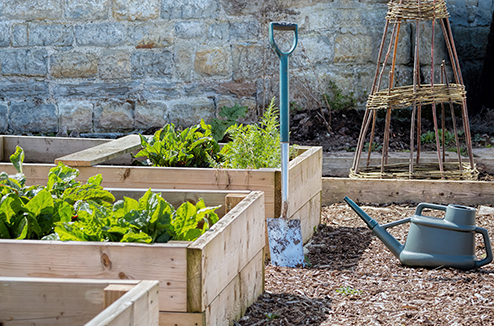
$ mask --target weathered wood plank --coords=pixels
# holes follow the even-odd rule
[[[423,202],[469,205],[490,204],[494,203],[494,182],[478,181],[414,180],[365,180],[345,178],[334,178],[324,177],[323,182],[322,205],[329,205],[334,203],[338,203],[343,201],[344,196],[349,196],[352,200],[364,203],[384,203],[409,201],[414,203]]]
[[[205,325],[204,317],[204,313],[181,313],[160,311],[159,318],[159,326],[201,326]]]
[[[3,138],[3,159],[1,160],[9,161],[10,155],[14,153],[17,145],[23,148],[25,153],[25,163],[54,163],[56,158],[67,155],[112,141],[109,139],[73,138],[67,137],[50,137],[28,136],[13,136],[5,135]]]
[[[121,297],[134,287],[134,285],[130,285],[124,284],[126,285],[118,284],[111,284],[104,288],[104,307],[106,308],[110,306],[110,305]]]
[[[227,214],[213,227],[214,232],[208,232],[188,247],[189,254],[188,259],[189,266],[194,266],[194,270],[188,269],[189,277],[188,291],[189,305],[189,312],[202,312],[254,257],[265,246],[265,224],[263,200],[265,195],[261,192],[253,192]],[[191,300],[199,296],[200,300]]]
[[[55,164],[62,162],[66,165],[73,167],[84,166],[92,166],[134,151],[141,148],[141,143],[139,135],[128,135],[112,141],[93,147],[61,157],[59,157],[55,160]]]
[[[314,233],[314,229],[320,224],[321,220],[321,191],[313,197],[302,207],[289,218],[292,219],[299,219],[301,222],[302,237],[304,244],[311,238]]]
[[[112,283],[136,286],[140,281],[130,280],[120,280],[113,281],[101,280],[52,279],[31,277],[27,278],[21,277],[0,277],[0,323],[17,326],[34,324],[42,326],[73,325],[84,325],[103,310],[103,292],[105,287]]]
[[[89,322],[84,326],[98,326],[102,325],[113,326],[159,326],[159,285],[158,281],[141,281],[136,286]]]
[[[264,290],[264,281],[263,277],[264,265],[262,257],[265,255],[261,249],[255,256],[223,290],[211,303],[205,311],[205,315],[206,325],[225,326],[231,325],[231,320],[238,320],[244,314],[247,309],[259,296]]]
[[[0,240],[0,269],[2,276],[11,276],[65,278],[133,279],[142,280],[160,280],[160,306],[162,310],[175,311],[186,311],[186,291],[187,287],[186,258],[186,250],[187,244],[181,243],[155,244],[150,245],[129,243],[67,242],[24,240]]]

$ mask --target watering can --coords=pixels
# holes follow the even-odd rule
[[[349,198],[345,196],[344,200],[362,219],[373,232],[404,265],[415,267],[435,268],[445,266],[465,270],[482,267],[492,261],[492,252],[487,230],[475,226],[475,208],[451,204],[447,206],[424,203],[419,204],[414,215],[410,217],[386,224],[380,225]],[[404,246],[385,229],[409,222],[411,223],[408,235]],[[477,260],[475,253],[475,233],[482,234],[487,256],[481,260]],[[422,215],[424,209],[445,211],[444,219]]]

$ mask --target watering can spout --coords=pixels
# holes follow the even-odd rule
[[[361,218],[373,232],[386,246],[399,260],[400,258],[400,254],[403,250],[404,246],[401,243],[382,227],[377,222],[367,214],[354,202],[349,198],[345,195],[344,200]]]

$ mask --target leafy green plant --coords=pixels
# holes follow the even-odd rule
[[[281,153],[280,140],[279,123],[277,119],[278,112],[274,105],[274,98],[273,98],[258,124],[244,125],[240,125],[236,124],[228,128],[226,132],[232,140],[224,146],[221,152],[225,160],[223,167],[229,168],[248,169],[271,168],[276,168],[280,166],[280,157]]]
[[[355,106],[355,102],[354,93],[350,92],[345,95],[342,91],[336,84],[336,83],[330,80],[328,83],[328,92],[323,94],[323,99],[328,106],[330,110],[341,110],[348,109]]]
[[[220,119],[216,118],[212,119],[210,123],[213,137],[216,141],[220,141],[224,138],[226,130],[231,126],[235,124],[240,117],[245,117],[248,110],[248,106],[240,106],[237,102],[233,107],[223,106],[218,114],[225,119]]]
[[[371,148],[371,152],[378,151],[382,150],[382,144],[377,143],[373,142]],[[366,153],[368,151],[369,147],[369,142],[366,142],[364,145],[363,149]]]
[[[271,321],[280,317],[279,316],[278,314],[269,312],[270,313],[266,313],[265,315],[268,320]]]
[[[421,142],[424,143],[434,144],[436,141],[435,132],[433,131],[429,131],[421,135]],[[445,140],[445,144],[447,145],[455,142],[455,135],[446,129],[444,133]],[[442,142],[443,133],[443,129],[439,129],[438,132],[440,142]]]
[[[138,200],[127,198],[112,204],[115,200],[113,195],[101,187],[102,175],[97,175],[89,178],[85,185],[75,180],[79,174],[78,170],[66,166],[61,163],[50,170],[46,186],[25,186],[26,178],[21,172],[24,155],[22,148],[18,147],[10,159],[19,173],[11,177],[4,173],[0,173],[0,238],[15,239],[42,239],[55,240],[141,242],[166,242],[171,239],[189,241],[194,240],[210,228],[210,226],[218,221],[218,216],[214,211],[219,207],[207,207],[201,198],[196,205],[186,202],[176,210],[158,194],[153,193],[149,190]]]
[[[200,124],[183,130],[184,131],[176,130],[173,123],[166,125],[151,137],[140,135],[142,148],[133,158],[143,157],[147,159],[139,164],[166,167],[209,167],[222,161],[219,145],[212,135],[211,126],[201,120]]]
[[[172,240],[193,241],[209,229],[211,225],[218,221],[218,216],[214,211],[219,207],[207,207],[202,199],[195,205],[189,202],[184,202],[176,211],[165,199],[149,190],[138,200],[126,197],[122,200],[118,201],[111,207],[100,206],[94,202],[89,201],[79,206],[77,210],[77,218],[69,222],[65,221],[56,223],[55,235],[49,237],[50,239],[57,238],[63,241],[101,241],[124,242],[141,242],[145,243],[166,242]],[[202,222],[202,227],[198,228],[199,222]]]
[[[349,286],[345,286],[347,287],[341,287],[336,289],[335,291],[338,293],[345,295],[359,295],[363,293],[361,290],[354,289],[351,287]]]

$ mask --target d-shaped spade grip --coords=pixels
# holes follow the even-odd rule
[[[269,28],[269,40],[271,45],[276,53],[280,58],[280,60],[282,56],[289,56],[295,49],[297,45],[298,41],[298,25],[293,23],[279,22],[271,22]],[[291,49],[287,52],[284,52],[279,49],[275,41],[274,36],[274,30],[287,31],[294,31],[294,38]]]

